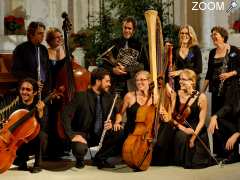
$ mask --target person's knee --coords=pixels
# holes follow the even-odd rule
[[[73,155],[77,158],[83,158],[87,152],[88,148],[87,144],[85,144],[77,142],[72,142],[72,149]]]

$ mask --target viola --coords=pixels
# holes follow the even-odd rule
[[[17,110],[11,114],[7,122],[0,131],[0,160],[1,158],[0,165],[0,173],[2,173],[9,169],[16,157],[16,152],[20,146],[24,143],[27,143],[33,139],[38,135],[40,130],[40,126],[36,119],[34,115],[37,109],[36,107],[29,111],[25,109],[21,109]],[[51,99],[62,94],[62,91],[55,91],[52,93],[44,99],[45,103]]]

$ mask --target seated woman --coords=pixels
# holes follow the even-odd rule
[[[210,160],[210,156],[207,149],[204,146],[198,139],[197,136],[201,138],[201,139],[208,148],[209,145],[208,140],[207,129],[205,125],[205,121],[207,113],[207,96],[203,93],[200,94],[195,90],[196,86],[197,77],[193,70],[185,69],[180,73],[180,89],[177,93],[169,87],[167,88],[168,92],[172,94],[176,94],[176,97],[173,116],[170,118],[164,107],[160,107],[160,113],[162,118],[165,122],[174,125],[172,126],[167,126],[168,131],[162,131],[159,135],[163,140],[159,139],[159,142],[165,143],[169,147],[168,151],[165,151],[165,156],[167,156],[170,164],[181,166],[185,168],[197,168],[208,167]],[[190,108],[189,114],[181,114],[185,107]],[[167,137],[168,141],[162,141]],[[163,143],[162,146],[166,146]]]
[[[135,122],[137,111],[139,107],[147,104],[150,105],[152,104],[152,100],[149,88],[150,83],[152,82],[150,73],[147,71],[139,71],[135,76],[136,86],[136,90],[134,91],[128,92],[124,97],[123,103],[121,107],[119,112],[116,116],[116,120],[114,124],[114,129],[115,131],[120,130],[123,126],[122,127],[123,117],[123,116],[126,111],[127,118],[126,125],[125,123],[124,130],[124,138],[126,139],[128,135],[128,134],[133,132],[135,126]]]

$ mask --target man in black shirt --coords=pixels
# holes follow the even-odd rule
[[[135,19],[131,17],[127,17],[123,20],[122,25],[122,37],[113,40],[113,43],[114,47],[112,50],[113,59],[115,59],[114,66],[110,65],[106,62],[104,63],[104,67],[110,71],[111,72],[112,80],[112,90],[113,92],[117,92],[121,95],[122,99],[127,92],[128,92],[128,87],[131,91],[134,86],[134,84],[130,81],[129,80],[133,78],[136,72],[137,72],[144,69],[149,71],[149,66],[146,53],[141,43],[133,37],[136,30],[136,26],[137,26]]]
[[[21,80],[19,88],[20,100],[19,104],[16,106],[15,110],[21,109],[25,109],[31,111],[36,105],[37,109],[35,116],[41,128],[41,127],[43,123],[44,109],[45,105],[43,101],[38,101],[37,103],[37,98],[35,98],[37,95],[38,89],[38,85],[37,83],[34,79],[28,78]],[[40,129],[40,134],[39,134],[33,139],[26,144],[21,145],[19,149],[17,151],[17,156],[14,162],[14,164],[19,166],[18,169],[21,170],[28,170],[27,163],[29,159],[29,155],[35,155],[35,160],[33,168],[31,170],[32,173],[36,173],[41,171],[40,164],[40,136],[43,138],[41,130]]]
[[[91,88],[84,92],[77,93],[73,99],[64,109],[62,116],[63,122],[65,129],[66,133],[71,141],[72,150],[73,154],[76,158],[76,168],[83,168],[85,164],[84,163],[84,157],[87,153],[88,147],[92,147],[98,145],[104,128],[105,129],[108,130],[104,139],[102,148],[98,152],[95,157],[94,160],[98,168],[113,167],[112,165],[107,162],[107,158],[118,154],[120,152],[116,152],[117,144],[120,132],[113,132],[112,127],[112,120],[115,120],[116,108],[113,112],[110,119],[106,120],[110,110],[113,103],[113,96],[109,93],[109,89],[111,85],[110,79],[110,75],[108,71],[99,68],[94,70],[91,74]]]

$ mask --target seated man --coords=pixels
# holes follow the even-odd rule
[[[112,114],[111,119],[106,120],[111,108],[113,101],[113,96],[108,92],[111,85],[109,72],[103,69],[95,69],[91,74],[91,88],[85,92],[81,92],[77,93],[73,99],[64,109],[62,114],[62,118],[66,133],[71,141],[71,145],[73,154],[76,158],[76,168],[83,168],[85,164],[84,163],[84,156],[86,155],[88,148],[94,146],[98,145],[103,129],[108,130],[104,139],[102,148],[97,153],[94,160],[99,169],[104,168],[110,168],[115,166],[110,164],[106,161],[108,157],[113,156],[117,154],[120,148],[117,148],[117,144],[119,136],[116,132],[112,131],[112,120],[115,116],[116,109]]]
[[[16,106],[15,110],[22,109],[26,109],[30,111],[36,106],[37,107],[37,111],[35,114],[35,116],[41,127],[43,123],[42,119],[44,115],[44,109],[45,105],[43,101],[40,101],[36,102],[37,97],[38,85],[36,80],[29,78],[28,78],[21,80],[19,88],[20,100],[19,104]],[[39,135],[38,135],[32,140],[26,144],[23,144],[17,151],[17,156],[14,162],[15,165],[19,166],[18,169],[21,170],[28,170],[27,163],[29,159],[29,155],[35,155],[35,160],[33,168],[31,171],[32,173],[36,173],[41,171],[40,164],[40,142],[41,144],[40,138],[42,134],[42,132],[41,131]]]
[[[235,83],[227,87],[225,98],[224,106],[215,114],[211,117],[210,123],[208,129],[211,134],[213,134],[214,141],[213,148],[218,158],[220,158],[224,159],[223,163],[227,164],[236,162],[240,161],[239,147],[240,139],[240,103],[239,99],[240,93],[240,85],[238,81],[235,82]]]

